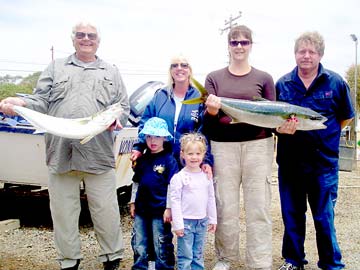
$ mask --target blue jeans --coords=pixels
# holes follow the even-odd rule
[[[164,223],[162,217],[147,217],[136,215],[134,220],[131,243],[134,254],[134,263],[131,269],[134,270],[148,269],[148,254],[151,249],[148,245],[152,245],[155,253],[155,265],[156,269],[161,269],[165,270],[169,269],[173,270],[175,264],[174,247],[172,242],[173,236],[170,223]]]
[[[198,220],[196,219],[184,219],[184,237],[177,237],[177,242],[178,246],[177,250],[178,264],[178,270],[204,270],[204,249],[208,222],[207,218]]]
[[[306,222],[307,200],[311,209],[316,231],[316,239],[319,258],[318,267],[322,269],[331,270],[343,269],[344,265],[341,260],[341,252],[337,242],[334,220],[335,215],[334,210],[337,197],[338,181],[338,173],[336,170],[325,173],[321,173],[313,171],[308,173],[300,172],[284,166],[279,166],[279,190],[280,194],[282,215],[285,229],[283,238],[282,255],[286,261],[297,266],[301,266],[307,263],[305,256],[304,244],[306,232]]]

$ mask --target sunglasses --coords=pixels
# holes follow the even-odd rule
[[[180,67],[185,69],[189,68],[189,64],[187,63],[174,63],[169,66],[172,68],[176,68],[180,66]]]
[[[235,40],[231,40],[233,41],[229,41],[229,45],[232,47],[237,47],[239,44],[244,47],[244,46],[248,46],[252,43],[251,42],[250,40],[241,40],[239,41]]]
[[[96,40],[98,36],[96,33],[90,33],[80,32],[76,32],[75,35],[76,38],[79,39],[84,39],[86,37],[90,40]]]

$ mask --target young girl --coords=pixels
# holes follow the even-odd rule
[[[200,169],[206,152],[206,142],[204,137],[198,133],[192,133],[181,136],[180,143],[181,150],[180,155],[181,159],[185,162],[185,167],[178,173],[173,176],[170,183],[170,195],[173,224],[173,230],[177,236],[178,250],[177,248],[178,266],[178,270],[197,270],[204,269],[204,249],[207,227],[209,232],[215,232],[216,228],[217,220],[215,200],[213,183],[212,179],[208,179],[206,174]]]
[[[135,218],[133,228],[131,242],[134,255],[134,263],[131,270],[148,269],[148,264],[150,259],[155,259],[155,268],[161,270],[173,270],[175,264],[174,247],[172,242],[173,236],[170,223],[166,223],[163,216],[166,208],[166,203],[168,186],[172,177],[178,170],[177,162],[172,153],[170,145],[167,141],[173,138],[169,131],[165,120],[157,117],[151,117],[145,124],[139,135],[139,139],[146,142],[147,147],[146,151],[136,162],[134,166],[133,187],[130,208],[131,216]]]

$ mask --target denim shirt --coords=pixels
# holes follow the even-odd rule
[[[124,127],[126,123],[129,113],[129,103],[127,93],[118,69],[114,66],[107,63],[98,58],[92,63],[86,66],[73,55],[69,57],[53,61],[45,70],[40,77],[33,95],[29,95],[23,98],[26,103],[28,108],[56,117],[71,118],[80,118],[90,116],[106,108],[110,105],[121,101],[124,112],[119,120]],[[83,145],[77,140],[64,138],[45,133],[46,153],[46,162],[51,173],[63,173],[75,170],[97,174],[101,174],[115,167],[115,161],[113,153],[113,144],[114,140],[112,132],[106,130]]]
[[[328,127],[325,129],[306,131],[298,131],[293,135],[279,135],[277,159],[278,163],[290,166],[293,164],[301,167],[306,170],[312,170],[315,168],[320,171],[325,171],[338,168],[339,148],[339,144],[341,129],[340,121],[354,118],[354,110],[351,99],[349,85],[336,73],[326,69],[320,64],[318,75],[307,90],[298,75],[297,66],[293,71],[279,79],[276,84],[277,100],[309,108],[328,118],[324,124]]]

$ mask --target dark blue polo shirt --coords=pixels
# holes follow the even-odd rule
[[[307,131],[298,131],[293,135],[286,135],[280,134],[278,139],[277,158],[278,164],[306,172],[312,171],[325,172],[334,169],[338,169],[339,147],[339,143],[341,130],[340,121],[353,118],[355,114],[350,94],[350,90],[348,85],[338,73],[325,69],[320,63],[318,75],[307,90],[297,74],[297,66],[294,70],[280,78],[276,84],[277,100],[309,108],[320,113],[328,119],[325,123],[327,129]]]

